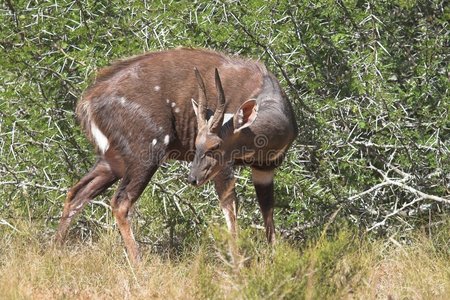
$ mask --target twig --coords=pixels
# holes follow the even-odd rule
[[[407,149],[411,148],[406,145],[402,145],[382,144],[377,144],[370,141],[357,141],[355,140],[350,142],[351,144],[360,145],[369,148],[371,147],[385,149]],[[428,146],[416,144],[414,146],[418,149],[429,151],[440,151],[440,149],[435,148]]]
[[[387,182],[382,182],[372,187],[367,190],[355,195],[349,197],[348,199],[351,201],[356,200],[354,199],[360,198],[365,195],[377,190],[381,188],[382,187],[389,185]]]
[[[409,191],[414,194],[421,197],[421,198],[443,203],[450,204],[450,199],[433,195],[427,194],[416,189],[403,183],[398,181],[394,181],[388,178],[387,182],[391,184],[402,188]]]
[[[50,186],[42,185],[42,184],[26,182],[8,181],[3,181],[5,182],[0,182],[0,186],[3,185],[17,185],[15,186],[20,187],[29,186],[39,188],[50,190],[53,190],[62,192],[66,192],[68,190],[66,189]]]
[[[193,205],[179,196],[178,194],[167,191],[163,185],[157,182],[152,183],[157,186],[163,193],[173,196],[173,199],[177,208],[183,216],[183,213],[179,204],[179,202],[181,202],[187,206],[192,212],[194,214],[195,218],[194,220],[197,225],[201,224],[201,219]],[[178,199],[178,201],[175,200]]]
[[[282,74],[291,90],[297,94],[297,99],[302,107],[311,114],[313,114],[313,110],[302,100],[301,96],[290,79],[288,75],[281,64],[279,59],[269,46],[260,41],[256,36],[245,27],[239,19],[234,13],[230,12],[231,15],[235,20],[244,33],[248,35],[253,42],[266,51],[269,56],[274,62]]]
[[[21,232],[15,227],[5,220],[3,219],[0,220],[0,225],[5,225],[11,228],[15,231],[19,233]]]
[[[394,180],[388,177],[386,173],[375,167],[371,165],[368,167],[375,170],[382,175],[386,183],[390,185],[394,185],[406,190],[407,190],[416,195],[424,199],[426,199],[444,203],[450,204],[450,199],[433,195],[427,194],[404,183],[405,182],[409,180],[412,176],[400,170],[396,167],[394,166],[390,166],[392,170],[403,177],[403,179],[399,180]]]
[[[20,29],[20,25],[19,20],[17,16],[17,13],[11,1],[12,0],[6,0],[5,2],[12,15],[14,21],[20,37],[22,42],[26,41],[25,40],[25,36],[24,31]]]
[[[399,214],[401,212],[405,209],[420,201],[424,200],[424,198],[418,198],[408,203],[405,203],[401,208],[397,209],[390,213],[385,216],[382,221],[376,223],[366,230],[368,232],[378,227],[383,226],[384,226],[386,222],[389,218]]]

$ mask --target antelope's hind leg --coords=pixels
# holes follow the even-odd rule
[[[109,187],[118,180],[118,176],[112,172],[109,164],[104,158],[100,158],[90,172],[87,174],[75,185],[68,192],[64,206],[63,212],[56,235],[56,243],[60,245],[63,243],[66,237],[69,227],[74,216],[79,213],[86,204],[98,195],[105,191]]]
[[[156,164],[151,166],[146,167],[145,164],[143,165],[137,163],[130,165],[128,167],[116,193],[111,201],[111,205],[114,216],[123,240],[129,257],[132,263],[137,264],[139,261],[139,253],[138,246],[134,238],[130,220],[130,212],[133,205],[142,193],[153,175],[156,171],[158,167]]]

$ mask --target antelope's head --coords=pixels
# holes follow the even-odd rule
[[[197,118],[197,126],[198,130],[195,142],[196,152],[190,170],[188,181],[194,185],[199,186],[211,179],[230,162],[232,152],[242,129],[252,124],[257,115],[257,107],[256,100],[252,99],[244,102],[233,116],[233,128],[222,129],[225,111],[226,100],[220,77],[217,69],[215,69],[215,82],[217,93],[217,104],[215,112],[208,119],[208,110],[206,106],[207,100],[205,84],[197,68],[195,69],[196,76],[199,89],[198,105],[194,100],[192,102]]]

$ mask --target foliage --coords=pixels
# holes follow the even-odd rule
[[[337,217],[381,234],[424,225],[432,227],[448,214],[450,184],[449,137],[449,7],[443,0],[413,1],[362,1],[358,0],[274,1],[120,1],[59,0],[55,1],[6,0],[1,3],[0,62],[0,177],[0,222],[13,225],[19,219],[39,220],[53,228],[61,212],[64,192],[89,169],[94,161],[93,152],[76,123],[73,112],[77,98],[92,80],[97,69],[123,57],[178,46],[206,47],[263,60],[280,80],[295,107],[301,133],[276,177],[277,227],[284,237],[295,240],[320,231],[333,213],[338,212]],[[187,168],[185,164],[175,163],[162,166],[141,200],[137,210],[138,239],[157,248],[170,245],[174,250],[199,238],[210,223],[223,222],[211,187],[196,191],[185,183]],[[86,210],[76,225],[76,236],[91,236],[97,227],[110,227],[112,223],[107,203],[111,193],[98,199]],[[247,170],[241,170],[238,187],[241,227],[246,228],[261,222]]]

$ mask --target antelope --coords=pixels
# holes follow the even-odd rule
[[[230,57],[218,52],[203,49],[177,48],[171,50],[152,52],[117,62],[99,71],[94,82],[83,94],[76,107],[77,117],[88,138],[96,148],[98,158],[92,169],[68,191],[56,236],[56,243],[63,244],[72,220],[84,206],[121,178],[119,185],[110,203],[114,217],[131,261],[135,263],[139,262],[139,250],[133,234],[129,218],[131,209],[160,165],[168,159],[182,160],[192,162],[187,180],[196,187],[213,180],[230,234],[234,240],[237,234],[236,214],[237,203],[233,165],[245,165],[251,167],[252,179],[263,218],[268,242],[275,243],[275,230],[273,218],[274,204],[274,169],[281,164],[286,152],[297,135],[297,126],[291,105],[277,80],[260,62],[236,57]]]

